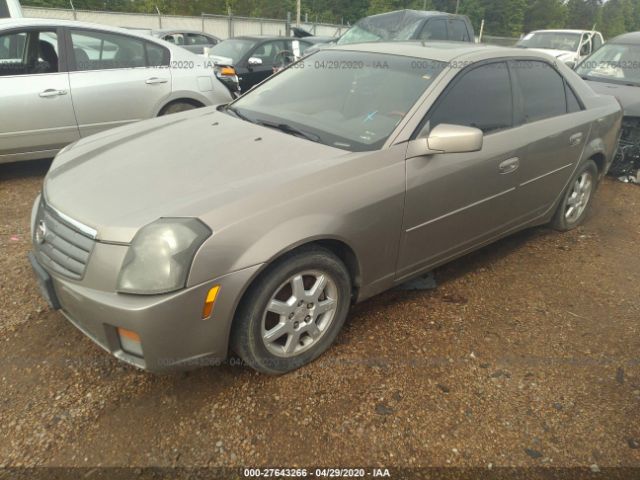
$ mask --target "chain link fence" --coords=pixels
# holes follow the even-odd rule
[[[112,12],[30,7],[23,7],[23,12],[26,17],[39,18],[74,20],[119,27],[142,29],[178,29],[200,31],[211,34],[224,39],[244,35],[260,35],[289,36],[291,26],[291,22],[287,20],[256,18],[203,14],[199,17]],[[315,35],[324,36],[339,36],[347,30],[349,26],[319,23],[303,23],[301,27]]]

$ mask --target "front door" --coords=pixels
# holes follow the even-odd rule
[[[441,123],[476,127],[484,131],[484,144],[480,152],[425,155],[406,159],[406,182],[407,188],[401,247],[397,271],[398,280],[439,264],[505,232],[517,224],[513,204],[517,182],[517,167],[526,139],[512,135],[513,105],[511,84],[506,62],[495,62],[467,69],[456,77],[427,114],[424,130],[419,136],[427,136],[430,129]]]
[[[269,77],[274,73],[274,67],[278,66],[282,64],[283,56],[288,53],[287,45],[285,40],[274,40],[261,43],[254,48],[244,59],[241,66],[242,72],[239,78],[242,92],[245,92],[254,86]]]

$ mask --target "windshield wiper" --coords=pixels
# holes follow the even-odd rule
[[[269,128],[273,128],[282,131],[282,132],[302,137],[308,140],[315,142],[320,142],[320,138],[318,135],[303,131],[291,125],[284,123],[279,123],[264,121],[256,121],[256,123]]]
[[[240,119],[251,123],[257,123],[243,114],[238,111],[237,109],[231,106],[226,106],[225,109],[226,112],[230,112]]]

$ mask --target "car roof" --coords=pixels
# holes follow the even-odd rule
[[[618,36],[608,41],[608,43],[627,44],[631,44],[635,45],[640,44],[640,32],[629,32],[631,33],[626,33]]]
[[[600,33],[594,30],[571,29],[570,29],[544,29],[540,30],[536,30],[529,33],[540,33],[544,32],[557,33],[575,33],[577,34],[593,32],[598,33]]]
[[[183,29],[177,28],[173,28],[175,29],[157,29],[151,30],[153,34],[161,34],[184,33],[188,33],[206,35],[211,37],[215,37],[216,36],[208,33],[196,30]]]
[[[235,39],[250,40],[261,41],[270,40],[293,39],[304,40],[293,37],[291,37],[272,35],[242,35],[240,36],[236,36],[228,39],[230,40]]]
[[[533,51],[526,49],[505,47],[483,44],[477,44],[465,42],[443,41],[432,42],[408,41],[390,42],[381,42],[354,44],[339,46],[320,48],[322,50],[337,50],[387,54],[412,57],[447,62],[460,57],[472,55],[486,59],[512,56],[519,57],[534,57],[546,59],[551,58],[543,53]]]
[[[464,15],[445,12],[441,11],[425,10],[420,10],[404,9],[368,16],[355,23],[369,19],[374,19],[375,21],[384,20],[385,17],[394,18],[402,17],[413,20],[437,16],[458,17],[464,17]]]
[[[71,27],[93,29],[125,34],[142,38],[149,40],[150,36],[139,32],[144,31],[152,31],[143,28],[137,29],[130,29],[99,24],[71,20],[51,19],[29,18],[16,18],[12,19],[0,19],[0,28],[4,28],[42,26],[65,27]]]

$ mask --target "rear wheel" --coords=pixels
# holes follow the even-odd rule
[[[560,231],[567,231],[576,227],[582,223],[585,218],[597,185],[598,172],[598,168],[593,160],[589,160],[580,166],[573,176],[565,193],[559,205],[551,224],[554,228]]]
[[[306,248],[283,258],[271,267],[251,288],[239,309],[232,330],[232,348],[245,362],[258,371],[270,374],[282,374],[300,367],[316,359],[333,343],[346,318],[350,304],[351,284],[348,272],[343,263],[328,250],[321,248]]]
[[[182,112],[198,108],[197,106],[191,103],[185,102],[174,102],[165,107],[162,111],[160,115],[161,116]]]

